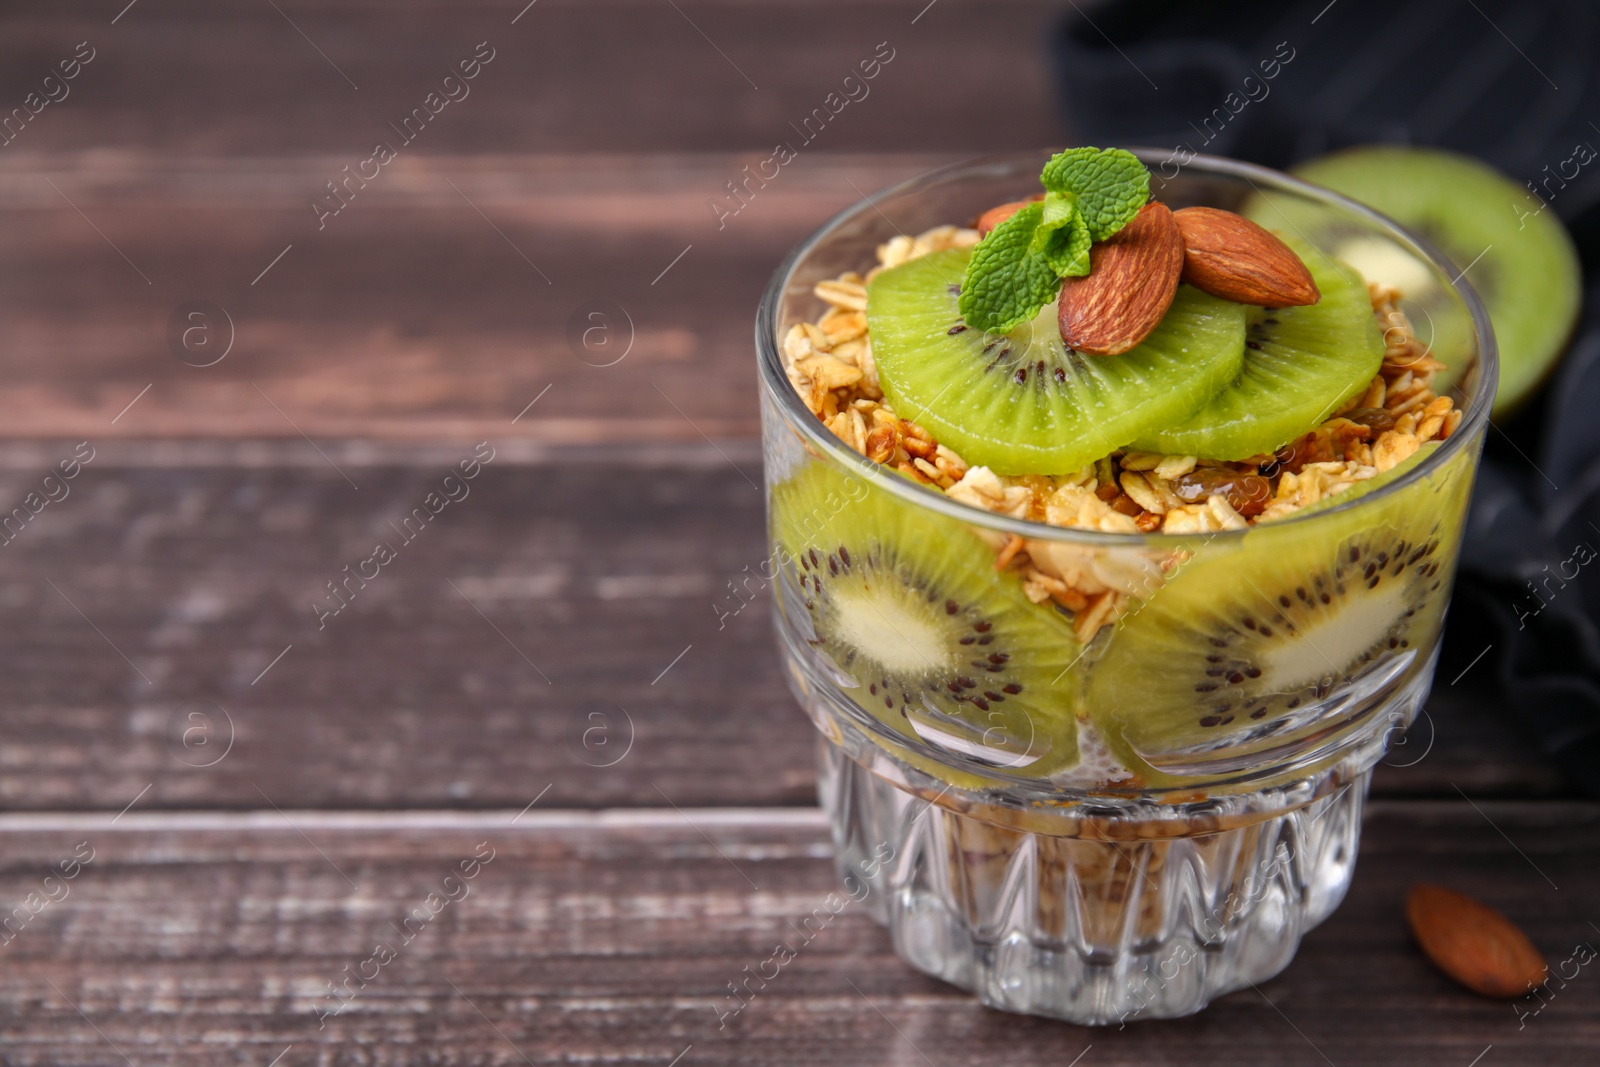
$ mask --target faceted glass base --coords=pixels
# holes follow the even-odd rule
[[[1034,832],[990,821],[969,803],[961,812],[877,776],[825,738],[820,742],[820,799],[831,820],[837,864],[851,892],[867,883],[866,904],[891,933],[897,953],[917,968],[976,994],[985,1004],[1005,1010],[1100,1025],[1191,1014],[1214,997],[1269,979],[1291,961],[1302,935],[1329,915],[1342,899],[1351,880],[1369,771],[1343,780],[1301,783],[1294,806],[1242,804],[1238,818],[1190,822],[1180,806],[1130,819],[1113,811],[1064,821],[1065,834]]]

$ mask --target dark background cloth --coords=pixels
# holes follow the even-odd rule
[[[1600,797],[1600,563],[1600,327],[1595,282],[1600,264],[1600,164],[1562,185],[1547,180],[1580,142],[1600,147],[1600,80],[1592,62],[1600,50],[1600,12],[1577,0],[1312,0],[1300,3],[1258,0],[1223,5],[1172,0],[1130,0],[1075,9],[1062,20],[1053,44],[1058,85],[1074,142],[1182,147],[1281,168],[1350,145],[1379,142],[1440,146],[1482,158],[1518,181],[1541,183],[1578,244],[1586,279],[1585,313],[1562,364],[1546,388],[1517,414],[1490,429],[1436,685],[1463,684],[1474,699],[1489,701],[1535,735],[1576,786]],[[1224,123],[1205,121],[1231,92],[1249,101]]]

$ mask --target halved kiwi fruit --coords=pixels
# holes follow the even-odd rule
[[[1077,763],[1076,721],[1068,672],[1081,650],[1066,619],[1050,607],[1030,603],[1015,575],[995,572],[993,549],[964,524],[900,502],[863,478],[812,463],[773,491],[772,525],[783,573],[779,592],[790,623],[807,632],[818,661],[856,704],[898,732],[964,757],[1018,773],[1045,773]]]
[[[1061,340],[1055,304],[1048,305],[1032,320],[1001,336],[967,327],[956,305],[969,250],[949,250],[920,258],[877,275],[869,285],[867,313],[874,357],[884,391],[898,414],[918,422],[971,463],[1005,474],[1069,474],[1153,429],[1179,423],[1238,374],[1244,354],[1246,308],[1183,285],[1157,329],[1132,350],[1114,357],[1087,356],[1067,348]]]
[[[1554,210],[1485,163],[1447,151],[1396,146],[1365,146],[1336,153],[1294,168],[1298,176],[1340,192],[1390,217],[1444,251],[1482,298],[1494,327],[1501,360],[1496,413],[1513,408],[1539,385],[1560,357],[1575,324],[1581,303],[1581,275],[1576,249]],[[1470,324],[1431,272],[1402,248],[1376,235],[1331,221],[1326,213],[1308,214],[1301,224],[1319,229],[1318,244],[1354,265],[1368,280],[1392,284],[1401,290],[1418,335],[1452,371],[1463,371],[1470,348]]]
[[[1092,673],[1086,706],[1115,751],[1130,763],[1173,777],[1244,770],[1259,764],[1261,751],[1331,730],[1364,709],[1433,648],[1444,614],[1470,487],[1472,454],[1466,450],[1450,463],[1380,501],[1369,501],[1355,514],[1318,516],[1255,527],[1231,546],[1206,546],[1137,612],[1122,621]]]
[[[1354,271],[1292,238],[1286,241],[1305,262],[1322,295],[1316,304],[1292,308],[1249,308],[1243,368],[1235,380],[1184,421],[1141,434],[1133,446],[1139,450],[1235,461],[1275,450],[1324,421],[1341,404],[1367,387],[1381,365],[1385,347],[1364,282]]]

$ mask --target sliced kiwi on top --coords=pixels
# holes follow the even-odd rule
[[[1129,765],[1153,767],[1157,779],[1247,771],[1264,763],[1263,751],[1328,732],[1365,711],[1422,657],[1430,656],[1445,611],[1471,480],[1471,454],[1464,451],[1446,465],[1355,511],[1256,526],[1233,545],[1202,548],[1143,608],[1120,622],[1090,679],[1086,706],[1113,748]]]
[[[1553,208],[1544,205],[1524,188],[1478,160],[1446,151],[1398,146],[1366,146],[1336,153],[1296,167],[1296,175],[1340,192],[1390,217],[1444,251],[1483,300],[1491,319],[1500,352],[1500,375],[1495,411],[1512,409],[1541,383],[1566,346],[1581,305],[1581,274],[1576,248]],[[1324,213],[1306,210],[1298,223],[1326,249],[1349,262],[1371,281],[1391,284],[1400,290],[1417,334],[1453,372],[1463,371],[1471,351],[1471,324],[1430,269],[1397,244]]]
[[[1015,773],[1040,774],[1075,765],[1078,755],[1072,681],[1066,677],[1081,650],[1066,619],[1051,606],[1030,603],[1014,575],[995,572],[995,551],[967,526],[897,500],[863,478],[812,463],[773,491],[772,525],[782,571],[781,606],[795,627],[807,633],[818,663],[856,704],[898,732],[954,754]]]
[[[1133,446],[1140,450],[1235,461],[1274,451],[1322,422],[1343,403],[1367,387],[1384,359],[1384,344],[1364,281],[1354,271],[1290,237],[1286,241],[1304,260],[1322,294],[1317,304],[1285,308],[1249,308],[1244,364],[1238,378],[1185,420],[1139,435]]]
[[[1001,336],[967,327],[956,305],[969,250],[949,250],[920,258],[877,275],[869,285],[867,313],[874,357],[884,391],[899,415],[918,422],[971,463],[1005,474],[1069,474],[1152,430],[1184,419],[1238,374],[1244,353],[1245,308],[1183,285],[1157,329],[1135,348],[1118,356],[1085,355],[1067,348],[1061,340],[1055,304],[1048,305],[1032,320]]]

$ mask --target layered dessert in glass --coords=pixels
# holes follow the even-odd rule
[[[1098,1024],[1184,1014],[1287,965],[1304,932],[1335,908],[1351,878],[1364,788],[1392,733],[1410,722],[1427,694],[1496,371],[1492,336],[1481,308],[1443,260],[1387,220],[1333,194],[1258,167],[1198,157],[1173,177],[1150,175],[1159,154],[1075,148],[966,163],[911,181],[844,212],[797,249],[776,275],[757,316],[773,564],[780,574],[777,625],[794,692],[821,732],[821,797],[832,819],[839,866],[912,964],[1005,1009]],[[1417,329],[1403,292],[1369,281],[1330,252],[1353,236],[1383,242],[1452,296]],[[1462,338],[1447,369],[1429,349],[1433,330]]]

